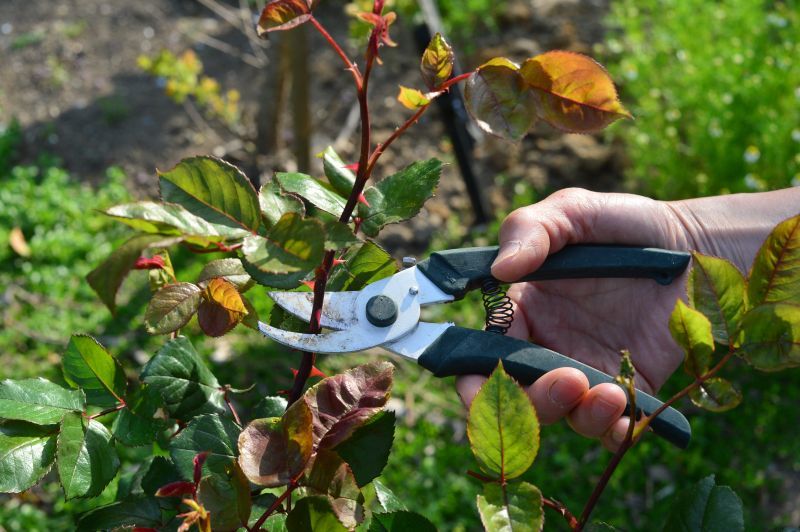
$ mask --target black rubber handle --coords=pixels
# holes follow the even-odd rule
[[[586,375],[591,386],[602,383],[615,382],[611,376],[580,362],[535,344],[494,333],[452,326],[424,351],[418,360],[419,364],[439,377],[473,374],[490,375],[501,358],[507,372],[521,383],[528,386],[545,373],[556,368],[571,367],[578,369]],[[691,428],[687,419],[678,411],[670,407],[663,411],[650,425],[656,434],[682,449],[687,447],[691,437]],[[649,416],[664,403],[656,398],[636,389],[636,410]]]
[[[689,262],[690,254],[683,252],[631,246],[605,245],[573,245],[549,256],[537,270],[515,282],[562,279],[587,278],[650,278],[665,286],[682,274]],[[486,280],[492,278],[490,268],[497,255],[498,246],[446,250],[434,253],[427,259],[418,263],[417,268],[445,292],[459,299],[471,290],[478,288]]]

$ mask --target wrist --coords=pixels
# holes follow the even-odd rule
[[[695,250],[701,253],[728,259],[742,271],[746,273],[765,238],[778,223],[800,212],[800,187],[761,193],[738,194],[665,202],[667,210],[671,212],[679,227],[678,231],[684,235],[687,250]]]

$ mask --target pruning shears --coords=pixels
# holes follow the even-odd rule
[[[586,375],[591,386],[615,382],[613,377],[578,361],[538,345],[502,334],[512,318],[508,298],[496,297],[500,283],[492,277],[490,268],[498,252],[497,246],[446,250],[433,253],[428,258],[389,277],[373,283],[358,291],[326,293],[319,324],[329,331],[318,334],[290,332],[259,322],[260,332],[280,343],[307,352],[330,353],[356,352],[378,346],[391,352],[414,360],[438,377],[471,374],[489,375],[501,359],[506,371],[524,385],[530,384],[548,371],[562,367],[576,368]],[[686,269],[690,259],[689,253],[652,248],[610,245],[573,245],[549,256],[540,268],[515,282],[586,278],[648,278],[662,285],[668,285]],[[486,311],[501,314],[487,317],[488,331],[463,328],[451,323],[433,323],[420,320],[422,307],[462,299],[470,290],[481,289],[496,305]],[[686,418],[671,406],[662,412],[650,424],[654,432],[680,448],[687,447],[691,436],[691,428]],[[314,294],[307,292],[270,292],[270,296],[281,307],[298,318],[310,321]],[[663,404],[660,400],[636,389],[636,410],[649,416]]]

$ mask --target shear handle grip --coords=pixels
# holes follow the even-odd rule
[[[523,385],[529,385],[550,370],[563,367],[571,367],[582,371],[587,377],[591,386],[603,383],[616,383],[611,376],[580,362],[535,344],[494,333],[452,326],[428,347],[418,359],[418,363],[439,377],[472,374],[490,375],[501,359],[506,371]],[[688,421],[679,411],[671,407],[664,410],[650,425],[655,433],[681,449],[687,448],[691,436],[691,428]],[[656,398],[636,389],[636,410],[648,416],[664,404]],[[630,402],[626,413],[630,416]]]
[[[689,253],[653,248],[613,245],[572,245],[550,255],[538,269],[515,282],[583,278],[650,278],[663,285],[669,284],[685,270],[690,258]],[[434,253],[416,266],[442,290],[459,300],[469,291],[478,288],[484,280],[492,279],[491,266],[498,253],[498,246],[446,250]]]

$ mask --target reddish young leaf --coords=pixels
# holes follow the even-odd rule
[[[436,33],[428,45],[422,56],[420,67],[423,79],[429,89],[434,90],[451,77],[453,71],[454,59],[454,54],[452,48],[445,40],[440,33]]]
[[[155,494],[158,497],[177,497],[185,495],[195,495],[196,487],[194,483],[186,481],[176,481],[166,485],[157,490]]]
[[[348,164],[343,167],[354,172],[357,172],[359,167],[359,163],[357,162],[356,163]]]
[[[313,415],[313,433],[315,446],[319,448],[331,448],[345,440],[360,426],[367,422],[371,417],[382,409],[388,399],[393,380],[393,365],[384,361],[362,365],[335,376],[325,379],[308,390],[304,396],[304,401],[308,404]]]
[[[537,111],[538,116],[556,128],[567,132],[584,133],[599,131],[620,118],[633,118],[630,114],[620,103],[612,80],[604,68],[590,57],[578,53],[562,51],[551,51],[526,60],[520,70],[521,75],[536,95]]]
[[[518,66],[506,58],[494,58],[481,66],[470,75],[465,86],[465,97],[467,110],[476,121],[479,127],[488,133],[515,141],[520,140],[534,124],[536,117],[536,108],[534,95],[520,74]]]
[[[311,16],[311,13],[316,4],[316,0],[273,0],[265,6],[260,16],[257,27],[258,36],[264,37],[268,32],[287,30],[295,27],[309,20]]]
[[[309,377],[314,377],[327,378],[327,375],[320,371],[316,366],[312,366],[312,369],[310,374]],[[298,370],[294,368],[290,368],[291,372],[292,372],[293,376],[297,376]]]
[[[200,482],[202,475],[202,468],[208,457],[209,453],[208,451],[204,451],[197,454],[193,457],[193,479],[196,486]]]
[[[163,257],[159,255],[155,255],[155,256],[151,258],[145,257],[139,257],[135,262],[133,268],[137,270],[163,269],[165,265],[165,262]]]
[[[240,467],[249,480],[255,484],[270,487],[286,484],[303,471],[312,453],[312,414],[307,404],[303,401],[297,401],[287,409],[282,418],[269,418],[253,420],[240,434],[238,444],[240,454],[238,459]]]
[[[357,17],[374,27],[370,36],[368,45],[369,51],[377,60],[380,65],[382,63],[378,54],[379,47],[383,44],[392,47],[397,46],[397,43],[393,41],[389,35],[389,28],[396,19],[396,15],[393,11],[383,15],[374,12],[372,13],[358,13]]]

